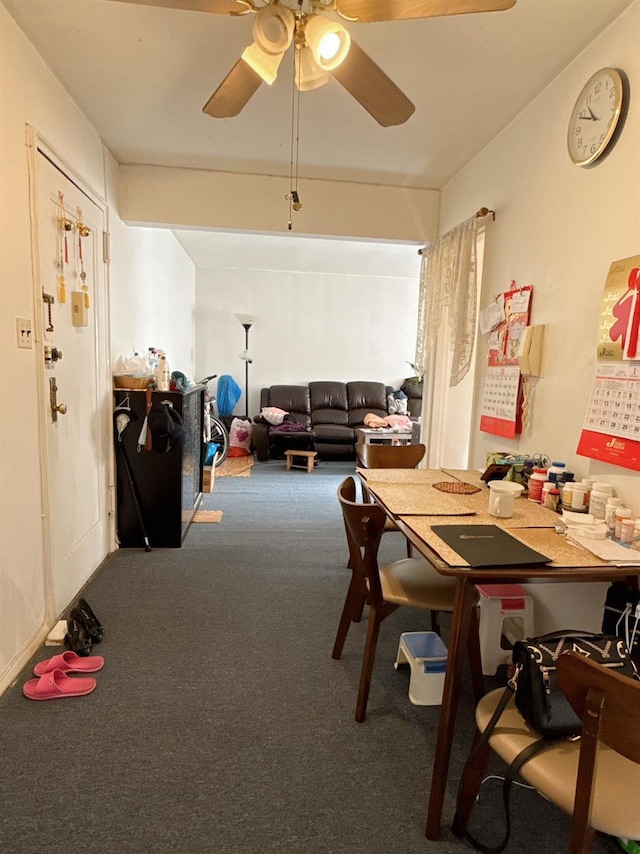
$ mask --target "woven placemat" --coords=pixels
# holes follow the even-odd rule
[[[414,484],[384,483],[377,482],[370,484],[370,488],[376,498],[394,515],[418,515],[429,514],[433,516],[465,516],[475,512],[456,499],[432,488],[429,484]]]
[[[480,491],[480,488],[469,483],[458,481],[444,481],[432,484],[434,488],[446,493],[470,495]]]
[[[374,468],[370,469],[357,467],[356,470],[367,482],[376,483],[419,484],[432,484],[439,481],[442,482],[444,478],[449,480],[448,476],[439,470],[423,469],[386,469]],[[451,482],[455,482],[455,478],[450,478]]]

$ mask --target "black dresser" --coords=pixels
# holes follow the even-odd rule
[[[203,425],[204,386],[198,385],[184,393],[152,391],[153,404],[169,401],[184,421],[185,441],[183,449],[173,448],[166,453],[136,449],[146,413],[146,391],[114,390],[114,407],[122,406],[128,397],[129,406],[138,419],[131,421],[121,435],[147,537],[151,547],[180,547],[202,497]],[[122,449],[118,447],[117,432],[114,425],[114,439],[116,445],[117,497],[117,533],[120,546],[126,548],[143,548],[145,544],[137,508]]]

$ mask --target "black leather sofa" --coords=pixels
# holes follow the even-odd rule
[[[318,381],[303,385],[275,385],[261,390],[261,411],[266,407],[276,407],[288,412],[287,421],[302,425],[304,429],[297,433],[271,425],[259,415],[254,418],[253,445],[259,462],[273,458],[282,458],[287,449],[316,450],[320,459],[335,459],[348,460],[355,459],[356,430],[364,425],[364,417],[370,412],[383,417],[388,414],[387,401],[387,389],[383,383],[367,381],[340,382],[330,381]]]

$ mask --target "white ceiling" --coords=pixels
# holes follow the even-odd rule
[[[506,125],[633,0],[520,0],[509,11],[397,22],[348,25],[354,39],[414,102],[417,110],[403,126],[382,129],[336,81],[300,96],[299,177],[431,188],[441,187]],[[293,50],[283,61],[274,86],[262,86],[238,117],[223,120],[207,117],[201,109],[251,40],[252,15],[238,18],[99,0],[1,0],[121,163],[157,165],[288,176],[291,168]],[[415,275],[419,267],[415,247],[339,241],[328,242],[299,238],[282,251],[281,238],[254,235],[250,241],[227,232],[174,232],[197,267],[242,265],[266,270],[280,264],[294,270],[367,271],[372,275]]]
[[[416,112],[402,127],[381,128],[335,80],[319,90],[300,94],[299,176],[439,188],[500,131],[540,91],[633,0],[520,0],[508,11],[397,22],[348,25],[354,39],[415,103]],[[233,18],[214,14],[140,6],[108,0],[3,0],[4,4],[97,129],[118,162],[174,166],[288,176],[290,168],[293,49],[286,55],[274,86],[263,85],[238,117],[221,120],[204,115],[202,107],[251,40],[252,15]]]

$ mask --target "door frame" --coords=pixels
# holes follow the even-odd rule
[[[26,141],[28,165],[28,175],[34,328],[37,367],[36,376],[38,403],[38,425],[40,477],[40,493],[42,512],[42,532],[45,602],[45,622],[50,627],[58,617],[54,603],[51,508],[49,500],[50,490],[50,474],[46,427],[49,411],[45,404],[48,379],[43,358],[44,332],[43,314],[41,310],[42,290],[39,244],[38,181],[38,156],[43,156],[98,207],[102,214],[103,238],[96,241],[96,251],[103,255],[95,262],[103,265],[104,283],[104,305],[100,307],[104,315],[100,318],[98,334],[104,337],[103,357],[97,360],[105,394],[111,390],[109,268],[104,247],[105,236],[108,232],[108,203],[40,133],[34,126],[26,124]],[[106,526],[108,534],[108,555],[117,548],[115,532],[115,487],[113,442],[106,442],[107,453],[105,487]],[[111,434],[111,409],[104,413],[106,436]]]

